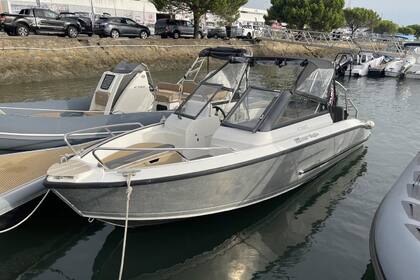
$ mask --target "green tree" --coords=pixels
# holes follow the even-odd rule
[[[344,16],[348,26],[351,29],[352,35],[358,30],[361,28],[368,28],[373,29],[381,19],[380,17],[375,11],[368,9],[356,7],[357,8],[350,8],[344,9]]]
[[[267,18],[272,20],[276,20],[279,22],[287,22],[291,28],[303,29],[308,22],[312,15],[310,9],[308,0],[271,0],[272,6],[268,10],[268,14]]]
[[[234,21],[237,17],[239,8],[243,5],[247,3],[247,0],[234,0],[230,1],[226,0],[151,0],[158,10],[162,10],[167,11],[174,13],[178,11],[187,11],[193,13],[194,25],[194,31],[195,37],[197,37],[201,18],[205,13],[210,12],[219,15],[224,18],[228,21]]]
[[[345,20],[343,10],[345,4],[345,0],[325,0],[321,1],[313,1],[310,5],[310,10],[312,15],[309,20],[308,24],[313,30],[322,31],[331,31],[331,30],[345,25]]]
[[[395,34],[398,30],[398,25],[393,22],[389,20],[381,20],[374,28],[374,32],[381,34],[387,33],[390,34]]]
[[[407,27],[402,26],[398,28],[398,33],[400,33],[406,35],[414,35],[416,31],[415,30],[411,28],[406,26]]]
[[[287,22],[290,27],[299,29],[303,29],[307,26],[314,30],[329,31],[334,28],[340,27],[344,23],[344,18],[342,10],[345,4],[345,0],[271,0],[272,5],[268,11],[268,16],[266,17],[266,21],[272,20],[276,20],[279,22]]]
[[[419,38],[420,36],[420,25],[416,24],[414,25],[410,25],[406,27],[410,28],[414,30],[414,33],[413,34],[417,37]]]
[[[216,0],[218,1],[214,1],[214,5],[212,9],[212,12],[225,20],[225,24],[229,25],[236,21],[239,17],[240,16],[239,9],[239,8],[244,5],[249,1],[247,0]]]

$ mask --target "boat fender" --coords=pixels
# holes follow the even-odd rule
[[[366,127],[369,129],[373,129],[375,127],[375,123],[372,121],[367,121],[366,123]]]

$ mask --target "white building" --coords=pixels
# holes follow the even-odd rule
[[[247,7],[241,7],[239,10],[239,17],[236,23],[238,24],[245,25],[261,26],[265,24],[264,14],[265,15],[267,15],[267,10],[249,8]],[[211,14],[206,14],[205,21],[208,26],[215,26],[222,25],[224,21],[219,17],[215,15]]]
[[[237,21],[243,25],[260,25],[260,26],[265,24],[265,20],[264,17],[268,14],[267,10],[250,8],[246,7],[242,7],[239,9],[240,15],[239,20]]]
[[[147,0],[0,0],[0,12],[4,12],[17,13],[24,8],[39,6],[52,9],[57,12],[92,12],[92,6],[93,4],[95,14],[109,13],[113,16],[122,16],[129,17],[140,23],[148,25],[153,25],[156,21],[156,15],[158,12],[154,5]],[[240,10],[240,17],[237,21],[244,25],[264,25],[264,16],[268,12],[265,10],[242,7]],[[223,22],[220,18],[211,14],[207,14],[204,21],[214,25]],[[181,13],[176,15],[177,19],[193,20],[192,14],[188,13]]]

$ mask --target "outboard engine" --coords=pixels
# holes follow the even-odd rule
[[[98,84],[91,102],[90,111],[104,111],[104,114],[122,113],[143,112],[151,111],[153,108],[154,96],[152,92],[153,87],[148,69],[144,64],[136,64],[121,62],[111,71],[104,72]]]
[[[353,64],[353,55],[349,53],[338,53],[334,61],[335,65],[336,73],[338,76],[344,76],[347,70],[350,70],[351,72],[351,68]]]

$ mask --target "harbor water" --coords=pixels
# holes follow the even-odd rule
[[[417,124],[420,119],[420,81],[408,80],[360,78],[340,81],[349,89],[349,95],[360,110],[359,118],[374,121],[376,125],[370,139],[366,145],[313,181],[290,193],[263,203],[237,211],[175,223],[128,230],[124,278],[129,279],[374,279],[369,256],[369,231],[373,216],[381,200],[413,157],[420,149],[420,128]],[[80,217],[56,197],[50,195],[35,215],[18,229],[0,236],[0,279],[117,279],[121,257],[123,230],[97,221],[91,223]],[[0,86],[0,102],[29,101],[83,96],[93,92],[98,79],[90,79],[14,85],[10,86]],[[154,73],[154,78],[167,80],[167,73]],[[176,75],[169,76],[174,80]]]

